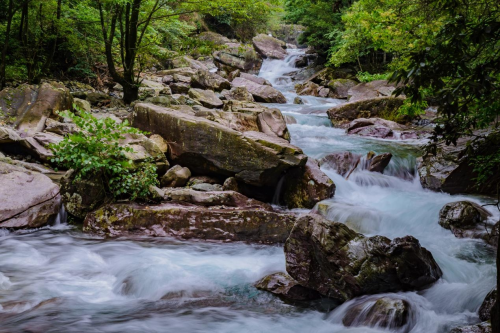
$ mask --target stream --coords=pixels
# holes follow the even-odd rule
[[[296,96],[290,77],[282,75],[296,70],[292,65],[301,50],[290,50],[286,60],[265,60],[260,75],[268,80],[287,97],[288,103],[265,105],[279,108],[284,114],[295,118],[298,123],[288,125],[294,145],[300,146],[309,157],[319,158],[331,152],[347,151],[366,154],[369,150],[378,153],[391,152],[394,156],[385,174],[372,173],[364,170],[355,171],[348,180],[328,169],[322,170],[335,182],[337,189],[334,198],[326,201],[329,219],[347,224],[351,228],[366,235],[383,235],[390,238],[412,235],[431,252],[443,271],[443,277],[431,287],[423,291],[386,294],[409,301],[412,311],[411,320],[405,327],[393,330],[362,327],[344,327],[342,318],[360,299],[349,301],[334,309],[328,304],[290,305],[269,293],[257,290],[252,284],[267,274],[285,270],[285,258],[282,246],[252,245],[241,243],[224,244],[196,241],[181,241],[171,238],[141,238],[106,240],[90,236],[64,223],[40,229],[11,232],[0,230],[0,333],[37,332],[268,332],[276,333],[293,332],[335,333],[376,332],[448,333],[452,327],[479,322],[477,311],[486,295],[495,284],[494,251],[482,241],[458,238],[438,224],[438,213],[445,203],[466,199],[482,204],[489,202],[487,198],[431,192],[422,188],[415,174],[415,158],[422,141],[381,140],[346,135],[345,130],[333,128],[326,115],[326,109],[346,101],[303,96],[304,105],[292,104]],[[498,212],[488,208],[493,215],[492,219],[498,220]],[[402,173],[408,174],[405,179],[396,176]]]

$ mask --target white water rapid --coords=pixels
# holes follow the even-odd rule
[[[289,125],[293,143],[311,157],[319,158],[329,153],[348,150],[357,153],[372,151],[378,153],[391,152],[394,156],[385,175],[356,170],[347,181],[332,170],[324,170],[337,185],[335,197],[328,202],[327,216],[367,235],[381,234],[391,238],[413,234],[432,253],[444,272],[443,278],[430,288],[423,291],[387,294],[408,301],[412,310],[411,320],[405,327],[393,330],[362,327],[345,327],[341,321],[351,307],[373,296],[352,300],[329,312],[327,303],[304,306],[289,305],[271,294],[257,290],[252,284],[267,274],[285,270],[285,259],[282,246],[249,245],[241,243],[223,244],[176,240],[169,238],[141,238],[122,240],[105,240],[91,237],[65,224],[34,230],[14,232],[0,231],[0,333],[41,332],[188,332],[253,333],[260,332],[341,333],[382,332],[447,333],[453,327],[479,321],[477,310],[485,296],[495,284],[494,251],[481,241],[455,238],[452,233],[438,225],[438,212],[445,203],[465,199],[484,204],[489,199],[469,196],[453,196],[424,190],[414,176],[415,156],[419,142],[400,142],[347,136],[343,130],[332,128],[324,112],[329,108],[344,101],[303,96],[304,105],[294,105],[293,82],[284,74],[294,71],[293,60],[302,51],[290,50],[286,61],[266,60],[260,74],[286,95],[288,104],[273,105],[297,120],[297,124]],[[397,177],[402,172],[408,175],[407,180]],[[499,214],[492,210],[494,220]]]

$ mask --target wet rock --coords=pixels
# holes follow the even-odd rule
[[[450,331],[450,333],[492,333],[491,324],[488,322],[484,322],[479,324],[467,326],[463,326],[455,328]]]
[[[376,172],[383,173],[383,172],[390,162],[392,158],[392,154],[390,153],[382,153],[384,154],[377,155],[370,159],[370,163],[368,167],[368,170],[372,172]]]
[[[296,98],[295,96],[293,103],[296,104],[300,105],[304,104],[304,103],[303,99],[297,96]]]
[[[310,157],[304,167],[305,168],[298,168],[290,171],[286,174],[282,191],[284,197],[279,199],[289,208],[307,208],[311,209],[320,201],[332,198],[334,195],[336,187],[332,180],[320,170],[318,162]]]
[[[286,99],[282,93],[276,89],[270,86],[266,85],[261,85],[255,82],[240,77],[233,79],[232,83],[233,87],[246,87],[249,92],[251,93],[255,100],[259,102],[270,103],[286,103]]]
[[[369,297],[357,302],[352,306],[348,308],[347,312],[341,322],[346,326],[363,326],[384,328],[391,329],[399,329],[408,324],[411,312],[411,308],[409,303],[402,299],[389,296],[383,297]]]
[[[160,182],[162,187],[182,187],[186,185],[188,181],[191,176],[191,173],[189,169],[180,165],[176,165],[171,168],[161,177]]]
[[[256,207],[220,207],[214,206],[210,207],[172,202],[146,206],[133,203],[125,204],[115,204],[107,205],[87,215],[84,222],[84,231],[112,237],[133,233],[158,235],[159,231],[165,234],[187,239],[193,238],[209,240],[230,241],[243,241],[267,243],[275,243],[282,242],[286,239],[295,220],[294,215],[274,212],[268,208]],[[209,192],[190,191],[205,194]]]
[[[215,91],[221,91],[225,89],[231,89],[231,85],[230,82],[219,75],[211,72],[207,70],[199,70],[191,76],[191,87],[196,88],[207,89]]]
[[[258,74],[263,63],[262,57],[256,53],[252,46],[244,45],[236,43],[227,43],[227,48],[213,53],[215,65],[221,70],[228,72],[236,70],[253,74]]]
[[[225,90],[221,93],[225,98],[227,100],[234,100],[248,102],[254,102],[254,99],[252,95],[247,89],[246,87],[234,87],[229,90]]]
[[[302,84],[297,84],[295,87],[296,93],[301,96],[306,95],[319,97],[319,92],[322,87],[312,82],[308,81]]]
[[[190,97],[195,100],[198,101],[204,106],[208,108],[220,108],[223,106],[223,102],[219,99],[213,91],[209,90],[204,90],[193,88],[188,91]]]
[[[270,292],[286,300],[298,301],[302,301],[313,300],[321,298],[321,296],[317,291],[307,288],[303,287],[287,274],[286,273],[278,272],[267,276],[258,281],[255,285],[256,288],[262,290]]]
[[[339,174],[345,177],[352,169],[360,159],[361,155],[345,151],[347,152],[338,152],[327,155],[320,159],[319,162],[320,166],[328,168],[335,170]]]
[[[278,59],[284,59],[287,53],[286,50],[286,43],[275,38],[264,34],[259,34],[252,39],[253,45],[258,53],[265,58]]]
[[[297,121],[295,117],[287,115],[284,116],[284,117],[286,124],[297,124]]]
[[[349,79],[335,79],[328,82],[328,86],[330,90],[330,92],[329,97],[334,98],[343,99],[347,99],[349,96],[349,90],[354,87],[358,84],[356,81]]]
[[[169,160],[187,167],[197,174],[229,177],[233,176],[241,182],[258,186],[275,186],[284,171],[290,168],[304,165],[307,158],[300,149],[283,139],[257,132],[247,132],[241,133],[212,121],[178,111],[149,104],[139,103],[135,106],[133,118],[133,125],[138,128],[161,136],[169,142]],[[243,151],[246,158],[240,158]]]
[[[404,101],[402,98],[386,97],[381,98],[377,98],[366,100],[357,101],[339,105],[332,108],[327,111],[328,116],[334,126],[344,126],[350,122],[358,118],[368,118],[377,117],[382,118],[389,117],[392,119],[396,118],[398,122],[404,122],[406,118],[402,117],[398,118],[397,111]]]
[[[286,265],[288,274],[304,286],[318,291],[323,295],[342,302],[361,295],[408,290],[417,290],[427,287],[438,280],[442,276],[442,272],[430,252],[420,246],[419,241],[410,236],[391,240],[382,236],[366,237],[353,231],[343,224],[329,221],[318,215],[307,215],[298,219],[285,245]]]
[[[489,238],[490,233],[488,232],[488,228],[485,222],[491,214],[481,206],[469,201],[459,201],[446,204],[439,212],[439,223],[443,228],[451,230],[454,235],[459,238],[469,237],[470,238]]]
[[[489,321],[491,318],[491,313],[492,309],[496,302],[497,294],[497,288],[495,287],[488,293],[478,311],[480,320],[485,321]]]
[[[61,197],[59,193],[59,187],[52,182],[50,178],[40,173],[29,170],[21,166],[0,161],[0,228],[34,228],[42,226],[52,221],[57,215],[61,206]]]
[[[13,124],[15,128],[22,137],[27,137],[32,136],[37,132],[42,132],[47,118],[59,118],[55,112],[58,111],[70,110],[72,108],[73,98],[67,88],[60,83],[54,82],[45,82],[39,85],[22,85],[16,88],[6,88],[0,92],[0,109],[2,110],[1,117],[8,121],[15,119]]]
[[[106,199],[106,191],[103,180],[97,177],[91,180],[86,180],[82,179],[78,180],[75,179],[75,174],[73,170],[69,170],[61,180],[61,196],[67,212],[72,215],[81,219],[85,218],[86,214],[93,210],[98,208]]]
[[[365,100],[369,100],[381,97],[387,97],[391,96],[393,92],[396,88],[393,84],[388,83],[388,81],[384,80],[377,80],[366,83],[361,83],[349,89],[348,93],[349,97],[349,102],[355,102]]]

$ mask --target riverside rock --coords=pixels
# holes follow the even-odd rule
[[[442,272],[431,253],[421,246],[415,238],[408,236],[391,240],[382,236],[366,237],[353,231],[343,224],[329,221],[318,215],[307,215],[298,219],[291,232],[285,244],[286,265],[288,274],[303,286],[316,290],[323,295],[342,302],[362,295],[410,290],[417,290],[427,287],[438,280],[442,276]]]
[[[230,241],[244,241],[266,243],[275,243],[282,242],[287,238],[295,220],[293,215],[275,212],[264,207],[219,207],[215,206],[207,207],[179,202],[171,202],[154,205],[140,205],[135,203],[106,205],[86,216],[84,223],[84,230],[93,233],[110,237],[136,233],[163,236],[170,235],[186,239],[194,238],[207,240]],[[208,192],[197,192],[203,194]]]
[[[133,125],[142,130],[161,135],[169,144],[169,160],[189,168],[194,173],[199,174],[230,177],[234,176],[238,181],[257,186],[275,186],[277,182],[285,170],[305,165],[307,158],[300,149],[292,145],[284,139],[258,132],[251,131],[241,133],[212,121],[171,109],[143,103],[138,103],[135,107],[133,118]],[[243,153],[246,158],[241,158]]]
[[[98,208],[106,200],[106,191],[103,180],[99,178],[89,179],[76,179],[74,170],[69,170],[61,180],[61,196],[67,212],[76,217],[81,219],[85,218],[86,214]]]
[[[261,56],[257,54],[252,46],[239,44],[240,43],[226,43],[227,47],[224,49],[213,53],[214,61],[217,67],[221,70],[223,70],[229,73],[236,70],[253,74],[258,74],[262,65],[263,60]]]
[[[463,326],[452,329],[449,333],[492,333],[491,323],[487,322],[482,322],[484,323],[477,324],[475,325]]]
[[[219,75],[211,72],[207,70],[199,70],[191,76],[191,85],[193,88],[210,89],[208,90],[220,91],[231,88],[230,82]]]
[[[52,221],[57,215],[61,206],[61,197],[59,193],[59,187],[55,184],[45,175],[41,173],[29,170],[21,166],[0,161],[0,228],[34,228],[42,226]]]
[[[188,93],[191,98],[199,102],[204,106],[211,109],[215,108],[219,108],[223,106],[223,103],[212,90],[203,90],[195,88],[191,88],[193,89],[189,89]]]
[[[286,50],[286,43],[275,38],[264,34],[259,34],[252,39],[253,45],[257,52],[265,58],[278,59],[284,59],[287,53]]]
[[[245,79],[246,78],[236,77],[232,82],[233,87],[245,87],[252,95],[256,101],[266,103],[279,103],[283,104],[286,103],[286,99],[284,95],[279,91],[271,86],[258,84],[256,82]]]
[[[319,162],[320,166],[335,170],[339,174],[343,176],[347,176],[349,172],[361,158],[361,155],[345,151],[347,152],[338,152],[329,154],[320,159]]]
[[[349,90],[354,87],[358,84],[356,81],[349,79],[334,79],[330,81],[329,81],[327,85],[330,90],[330,92],[329,97],[334,98],[343,99],[347,99],[349,96]]]
[[[492,309],[496,302],[497,294],[497,288],[495,287],[487,294],[483,302],[478,311],[480,320],[485,321],[489,321],[491,318],[491,313]]]
[[[321,298],[321,296],[317,291],[304,287],[299,284],[292,278],[286,273],[279,272],[277,273],[271,274],[263,278],[256,283],[255,286],[258,289],[270,292],[276,295],[285,300],[298,301],[302,301],[313,300]]]
[[[488,241],[491,235],[487,230],[488,228],[486,221],[491,214],[489,212],[479,205],[469,201],[459,201],[457,202],[452,202],[445,205],[439,212],[439,223],[443,228],[451,230],[454,235],[459,238],[469,237],[472,238],[482,238]]]
[[[234,100],[248,102],[254,102],[254,99],[252,95],[248,90],[246,87],[234,87],[229,90],[225,90],[220,93],[223,95],[226,100]]]

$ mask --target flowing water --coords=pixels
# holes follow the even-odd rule
[[[364,154],[371,150],[377,153],[391,152],[394,157],[384,175],[357,169],[347,180],[331,170],[323,170],[336,182],[337,190],[334,198],[326,201],[323,211],[330,219],[345,223],[354,229],[367,235],[381,234],[391,238],[413,234],[432,253],[444,272],[443,278],[425,291],[385,294],[408,301],[412,310],[411,320],[404,328],[390,329],[359,327],[344,327],[342,320],[352,307],[380,296],[369,296],[347,302],[330,312],[329,304],[289,305],[272,295],[255,289],[253,283],[267,274],[285,270],[285,260],[282,247],[236,243],[228,244],[176,240],[169,238],[141,238],[117,240],[106,240],[91,237],[63,223],[38,230],[11,232],[0,230],[0,332],[274,332],[354,333],[359,332],[404,332],[441,333],[459,325],[478,322],[477,310],[485,296],[495,283],[494,252],[481,241],[455,238],[451,233],[438,225],[438,212],[445,203],[465,199],[485,204],[488,198],[450,195],[423,190],[415,176],[415,158],[420,142],[379,140],[346,135],[344,130],[332,128],[325,114],[326,109],[343,101],[304,96],[305,105],[294,105],[293,82],[285,74],[294,70],[293,59],[302,51],[290,49],[290,56],[284,61],[266,60],[260,73],[284,93],[289,103],[275,106],[298,121],[289,126],[293,144],[302,148],[310,157],[319,158],[331,152],[346,151]],[[499,214],[492,210],[494,221]],[[64,219],[65,213],[61,212],[59,219]]]

